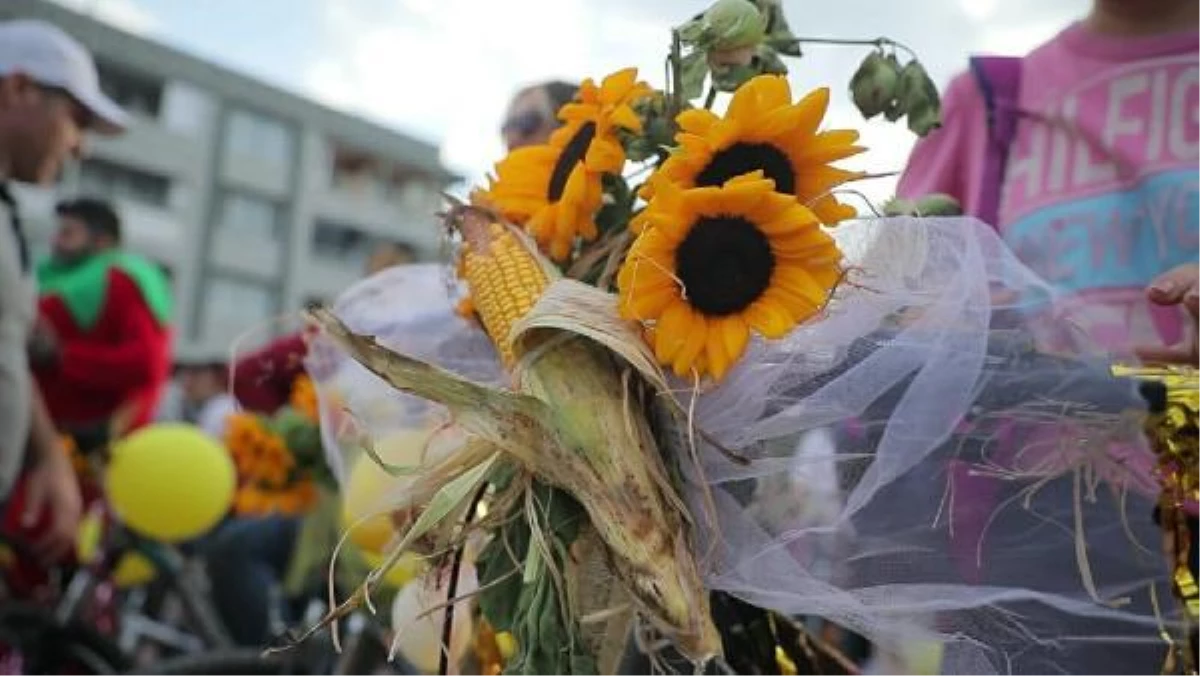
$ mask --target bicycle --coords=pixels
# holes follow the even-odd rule
[[[234,644],[208,599],[203,569],[173,546],[142,537],[125,527],[109,510],[95,477],[97,468],[107,459],[108,432],[99,428],[76,432],[72,437],[83,461],[80,476],[88,512],[80,530],[93,536],[87,543],[82,541],[73,560],[47,568],[33,556],[21,530],[10,524],[0,538],[8,555],[4,579],[4,605],[0,617],[0,658],[7,673],[121,673],[133,667],[136,654],[147,645],[176,655],[230,647]],[[149,562],[152,571],[150,583],[120,590],[114,574],[123,560],[136,555]],[[179,605],[189,632],[157,617],[171,600]],[[15,494],[17,506],[22,500],[20,489]]]

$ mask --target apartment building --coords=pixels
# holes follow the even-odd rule
[[[175,290],[179,353],[226,351],[237,337],[256,344],[285,327],[268,321],[299,309],[308,301],[328,299],[359,277],[367,253],[378,240],[398,241],[411,247],[418,260],[438,255],[440,236],[435,220],[440,191],[455,178],[440,164],[437,146],[348,115],[43,0],[4,0],[0,5],[0,18],[41,18],[57,24],[83,42],[96,57],[102,88],[136,118],[131,130],[119,138],[91,140],[87,158],[67,170],[54,190],[28,188],[18,191],[34,248],[44,254],[54,227],[53,204],[60,197],[86,194],[113,200],[123,216],[129,248],[153,258],[170,274]]]

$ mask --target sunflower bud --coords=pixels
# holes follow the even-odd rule
[[[711,51],[718,52],[737,50],[756,46],[763,41],[766,33],[766,21],[757,7],[749,0],[719,0],[704,13],[704,21],[707,25],[707,29],[712,39]]]
[[[864,117],[869,119],[888,110],[889,106],[895,101],[901,69],[894,55],[885,55],[879,52],[872,52],[864,60],[852,78],[850,87],[854,103]]]
[[[933,193],[918,200],[916,204],[917,213],[926,216],[960,216],[964,213],[961,204],[952,196],[942,193]],[[911,114],[910,116],[910,127],[911,125]]]
[[[908,110],[907,114],[908,118],[907,125],[910,130],[922,138],[931,131],[941,126],[940,113],[936,103],[925,101],[915,108]]]
[[[900,108],[908,115],[908,128],[919,136],[923,136],[940,125],[940,100],[936,87],[919,61],[913,60],[904,66],[899,76],[896,89],[896,99]]]
[[[926,102],[928,98],[926,83],[928,77],[923,67],[918,61],[913,60],[906,64],[899,72],[895,86],[894,95],[904,110],[911,110]]]

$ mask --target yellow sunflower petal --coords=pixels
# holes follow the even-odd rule
[[[725,351],[732,361],[738,360],[744,352],[749,339],[749,329],[745,321],[741,316],[736,315],[723,318],[714,332],[720,335]]]
[[[781,205],[778,200],[770,199],[763,202],[758,208],[756,214],[759,218],[755,221],[759,230],[771,236],[784,236],[800,232],[810,228],[816,223],[816,219],[810,210],[801,208],[793,202],[789,205]],[[766,217],[773,211],[773,215]]]
[[[604,78],[600,90],[600,98],[603,102],[612,104],[620,101],[630,93],[636,83],[637,73],[637,68],[627,68],[616,72]]]
[[[634,294],[630,296],[626,305],[628,309],[628,314],[627,318],[642,321],[658,317],[669,304],[679,299],[678,291],[670,285],[646,290],[641,288]]]
[[[748,131],[747,140],[760,142],[767,141],[781,146],[798,144],[807,138],[803,135],[797,132],[806,116],[804,109],[791,105],[767,111],[760,119],[758,124]]]
[[[865,151],[864,147],[853,145],[858,138],[858,132],[853,130],[829,130],[817,134],[812,140],[792,156],[794,160],[799,161],[818,163],[827,163],[850,157]]]
[[[596,117],[596,106],[593,104],[588,104],[577,102],[572,102],[563,105],[558,112],[558,118],[565,122],[574,122],[595,121]]]
[[[776,75],[760,75],[743,84],[734,94],[726,112],[726,118],[733,120],[752,121],[759,117],[765,110],[790,103],[790,90],[785,79]],[[783,94],[782,102],[779,98],[781,90]]]
[[[594,103],[599,101],[600,90],[592,78],[586,78],[580,85],[579,90],[577,94],[577,98],[582,101],[589,101]]]
[[[619,142],[614,138],[597,137],[589,145],[584,162],[588,170],[598,173],[619,173],[624,166],[625,154]]]
[[[856,218],[857,210],[852,206],[840,203],[833,195],[827,195],[812,202],[810,207],[823,224],[834,225],[844,220]]]
[[[703,356],[703,370],[709,372],[715,380],[722,380],[733,360],[726,350],[720,331],[713,326],[716,322],[710,321]]]
[[[688,376],[696,365],[696,360],[702,353],[707,341],[707,319],[699,313],[692,313],[690,326],[686,334],[685,339],[672,361],[672,368],[677,375],[681,377]]]
[[[750,80],[746,85],[754,87],[759,106],[763,108],[773,108],[790,105],[792,96],[790,86],[786,77],[778,75],[761,75]]]
[[[796,136],[805,137],[812,136],[818,128],[827,111],[830,93],[828,88],[818,88],[808,94],[794,105],[798,111],[797,126],[792,133]]]
[[[667,306],[660,316],[655,328],[655,354],[660,363],[669,364],[673,358],[682,348],[692,324],[693,311],[686,301],[680,300]]]
[[[703,109],[689,109],[677,114],[676,121],[680,130],[695,135],[704,136],[720,118],[709,110]]]
[[[642,132],[642,125],[641,120],[629,105],[619,105],[610,113],[610,123],[636,133]]]
[[[675,140],[679,146],[677,152],[683,155],[695,157],[702,157],[704,162],[707,162],[711,154],[710,146],[705,138],[693,134],[685,133],[680,133],[676,135]]]
[[[797,266],[777,266],[772,277],[771,286],[781,288],[805,299],[813,305],[818,306],[824,305],[829,289],[821,287],[804,268]]]
[[[775,339],[783,337],[795,326],[795,321],[788,311],[774,300],[765,296],[756,301],[748,308],[744,312],[747,323],[766,338]]]
[[[775,305],[783,310],[791,320],[792,327],[816,314],[824,303],[814,303],[807,298],[782,287],[776,285],[769,288],[762,297],[762,302]]]

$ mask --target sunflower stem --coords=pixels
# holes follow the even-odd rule
[[[881,37],[873,39],[852,39],[830,38],[796,37],[790,40],[788,44],[798,45],[807,44],[843,45],[862,46],[873,46],[881,49],[885,47],[897,48],[906,52],[912,60],[917,60],[917,56],[914,50],[902,43],[886,37]]]
[[[679,31],[676,29],[672,31],[672,42],[669,60],[671,72],[670,107],[668,118],[672,127],[672,138],[675,131],[676,118],[683,109],[684,104],[682,82],[682,56],[681,39]]]

